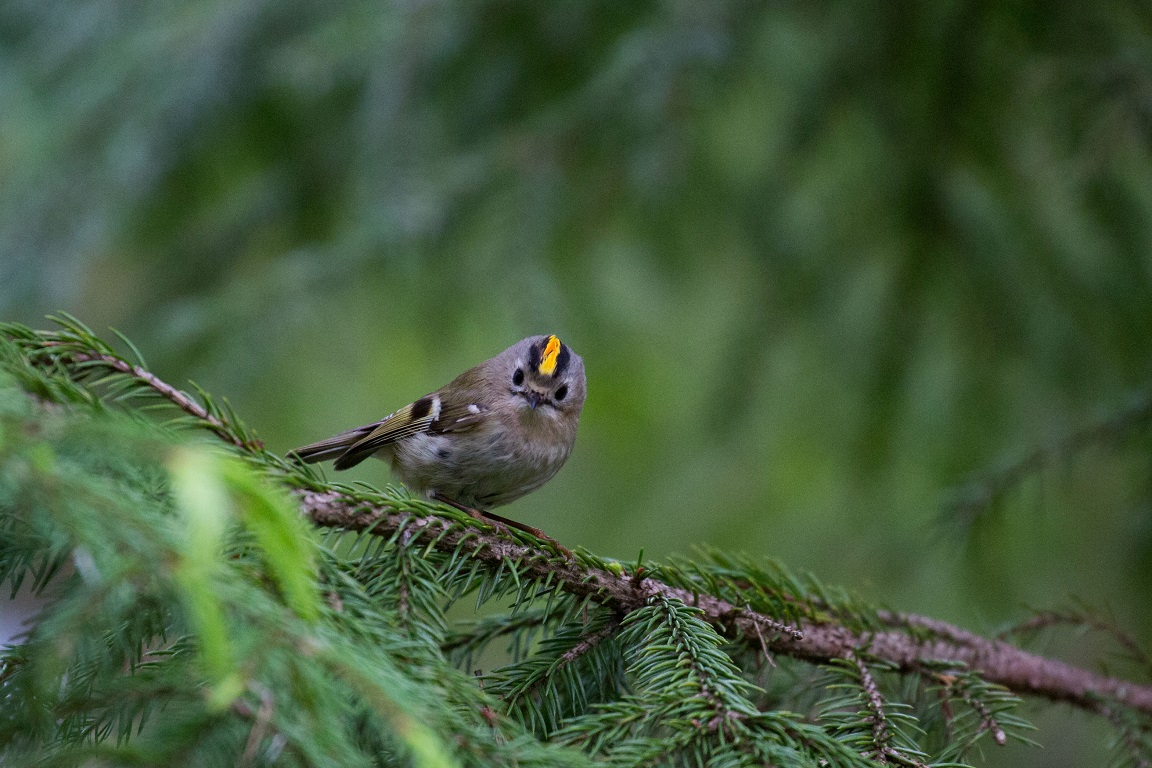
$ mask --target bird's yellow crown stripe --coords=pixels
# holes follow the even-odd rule
[[[558,356],[561,348],[561,343],[557,336],[551,335],[548,339],[544,350],[541,357],[541,361],[538,367],[540,373],[546,375],[552,375],[556,368]]]

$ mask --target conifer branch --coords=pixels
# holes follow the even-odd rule
[[[867,648],[870,656],[892,663],[899,671],[920,672],[926,661],[957,661],[979,672],[987,679],[1016,692],[1069,703],[1093,712],[1099,698],[1111,699],[1139,711],[1152,713],[1152,687],[1101,675],[1063,662],[1039,656],[1002,642],[991,640],[934,619],[886,613],[893,625],[915,626],[932,631],[926,640],[895,630],[858,634],[838,624],[808,621],[800,626],[802,637],[780,633],[768,639],[769,648],[778,653],[813,662],[828,662],[858,648]],[[773,617],[758,615],[714,597],[665,584],[649,576],[637,585],[630,574],[590,565],[581,553],[575,561],[557,558],[549,549],[519,543],[493,532],[463,526],[436,514],[418,517],[336,491],[299,491],[302,510],[318,525],[390,535],[402,524],[418,530],[417,538],[447,552],[461,549],[471,557],[496,566],[503,561],[522,561],[527,577],[543,579],[549,572],[566,592],[587,597],[622,614],[641,608],[652,597],[674,599],[701,609],[704,619],[731,637],[756,638],[758,627],[769,625]]]
[[[1029,744],[1036,744],[1021,733],[1035,728],[1014,713],[1020,702],[1019,698],[1002,686],[991,683],[980,674],[957,663],[933,664],[934,669],[925,670],[925,676],[936,681],[932,689],[939,697],[938,707],[944,720],[947,748],[941,757],[961,761],[986,733],[998,746],[1004,746],[1010,738]],[[953,706],[954,701],[962,705],[958,711]]]
[[[731,693],[722,689],[717,683],[712,673],[702,662],[696,644],[689,639],[686,629],[682,624],[675,605],[665,599],[653,602],[661,608],[662,620],[669,644],[681,664],[689,671],[697,690],[694,695],[707,703],[707,709],[712,716],[705,722],[692,722],[696,728],[703,728],[708,734],[727,730],[731,722],[744,720],[748,713],[741,709],[739,705],[747,703],[742,699],[733,700]]]
[[[548,611],[540,609],[522,611],[511,617],[501,616],[487,617],[471,624],[467,630],[454,632],[441,645],[441,651],[448,655],[460,653],[469,654],[499,637],[511,635],[527,630],[534,630],[544,625],[549,619]]]
[[[167,401],[227,443],[252,455],[295,489],[302,512],[317,525],[389,538],[402,533],[406,544],[420,545],[497,569],[509,567],[516,578],[549,583],[564,592],[603,606],[623,617],[658,600],[676,601],[700,610],[700,617],[726,638],[806,661],[828,663],[859,651],[901,673],[929,673],[942,662],[953,662],[1015,692],[1066,702],[1099,714],[1102,701],[1152,715],[1152,686],[1097,674],[927,617],[879,611],[855,619],[818,588],[815,596],[788,583],[784,590],[740,583],[740,579],[681,568],[630,573],[623,567],[581,552],[572,558],[557,557],[554,549],[526,535],[507,536],[454,516],[450,510],[434,504],[357,493],[351,489],[319,485],[312,474],[267,453],[230,412],[215,406],[205,394],[203,405],[143,368],[124,359],[80,325],[69,319],[62,333],[33,332],[9,324],[0,331],[19,345],[30,364],[66,371],[79,381],[95,370],[105,372],[104,382],[120,399],[144,388]]]
[[[100,372],[125,375],[133,383],[144,386],[194,419],[221,439],[238,448],[251,451],[263,449],[260,441],[243,437],[221,417],[212,413],[210,408],[195,401],[191,396],[166,382],[142,366],[143,360],[138,350],[123,336],[118,334],[130,347],[140,360],[140,365],[134,364],[118,354],[83,324],[68,314],[55,320],[65,329],[59,332],[33,331],[16,324],[0,323],[0,335],[17,344],[28,357],[29,362],[41,367],[60,366],[70,371],[74,377],[85,376]]]
[[[577,643],[560,655],[548,669],[537,676],[525,688],[509,691],[500,697],[506,701],[522,701],[531,699],[544,687],[549,679],[553,678],[563,670],[573,664],[610,638],[620,629],[621,620],[617,615],[611,615],[602,627],[581,637]]]

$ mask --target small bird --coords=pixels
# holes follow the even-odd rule
[[[552,540],[538,529],[492,514],[486,510],[511,502],[542,486],[556,474],[571,453],[587,391],[583,360],[554,335],[530,336],[456,377],[452,382],[378,421],[291,451],[305,464],[334,459],[335,470],[348,469],[374,454],[389,462],[395,475],[412,491],[456,507],[479,519],[484,517]]]

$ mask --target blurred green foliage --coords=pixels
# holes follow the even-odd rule
[[[590,395],[575,455],[557,480],[507,511],[568,543],[620,558],[687,550],[699,542],[772,555],[878,599],[985,630],[1074,597],[1111,610],[1125,627],[1152,638],[1152,479],[1147,432],[1139,429],[1037,474],[964,533],[939,522],[943,498],[970,475],[1120,409],[1149,386],[1152,339],[1152,6],[1138,1],[1021,3],[634,3],[190,1],[8,0],[0,13],[0,316],[29,323],[64,308],[93,326],[124,329],[168,381],[191,377],[230,401],[277,451],[380,417],[529,333],[556,332],[587,360]],[[354,475],[379,485],[388,472],[374,463]]]

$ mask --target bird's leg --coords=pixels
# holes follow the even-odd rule
[[[556,540],[537,528],[495,514],[487,511],[473,508],[455,501],[439,493],[433,493],[432,498],[465,512],[475,519],[493,523],[497,529],[507,533],[507,527],[512,527],[530,534],[553,545],[557,550],[570,559],[574,558],[573,553]]]
[[[553,545],[554,548],[570,560],[575,558],[573,553],[559,542],[539,529],[492,513],[487,511],[480,511],[483,516],[497,523],[513,527],[530,534]]]
[[[431,494],[432,499],[446,504],[466,513],[477,521],[494,523],[495,527],[505,533],[507,533],[507,529],[503,524],[503,518],[489,519],[483,511],[468,506],[449,498],[438,492]]]

